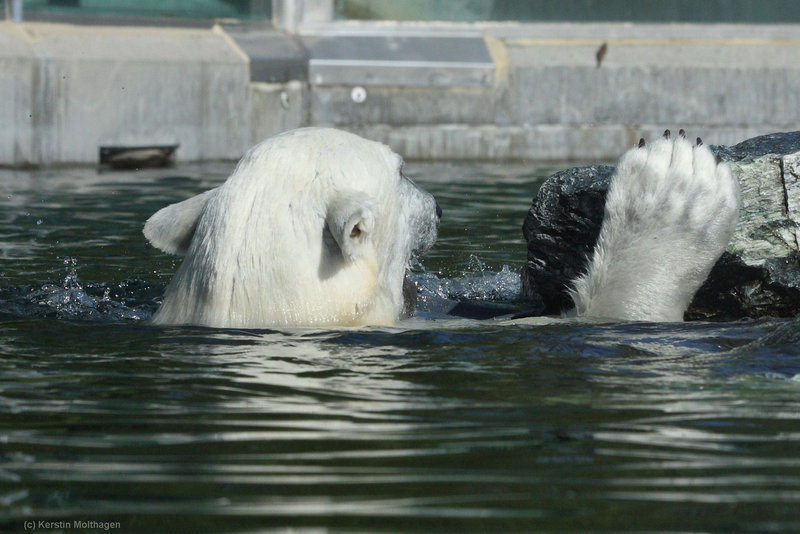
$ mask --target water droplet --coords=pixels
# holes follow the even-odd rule
[[[40,225],[44,222],[43,221],[42,219],[38,219],[36,222],[36,225]]]

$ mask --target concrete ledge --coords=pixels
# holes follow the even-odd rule
[[[491,85],[493,81],[494,64],[481,34],[453,35],[430,32],[420,35],[397,35],[385,33],[372,35],[363,35],[305,36],[304,42],[309,51],[309,80],[314,85],[339,85],[343,84],[398,87],[413,86],[462,87]]]
[[[99,145],[134,145],[181,144],[177,157],[183,160],[238,158],[249,142],[248,131],[240,126],[249,122],[249,82],[248,59],[223,32],[216,30],[80,26],[28,23],[21,25],[2,23],[0,29],[0,102],[14,102],[12,113],[2,112],[0,162],[15,165],[44,165],[68,163],[96,163]]]
[[[238,159],[251,144],[284,130],[307,125],[336,126],[385,142],[409,159],[518,159],[611,161],[641,136],[653,137],[667,128],[683,128],[712,144],[732,144],[760,134],[800,129],[800,26],[588,24],[390,24],[330,23],[294,36],[255,24],[228,24],[211,28],[137,27],[0,22],[0,141],[0,165],[47,165],[67,163],[96,163],[98,145],[180,145],[177,160]],[[452,50],[426,50],[446,41],[455,46]],[[598,67],[597,50],[605,42],[607,50]],[[361,62],[358,68],[338,69],[350,60]],[[453,69],[438,77],[440,66]]]
[[[377,125],[352,125],[346,129],[363,136],[387,144],[406,158],[412,160],[521,160],[561,162],[613,162],[626,150],[635,145],[640,137],[651,139],[659,137],[665,128],[678,126],[669,125],[641,125],[634,127],[619,125],[534,125],[512,126],[450,124],[433,126],[429,125],[403,126]],[[754,136],[753,132],[769,130],[770,126],[734,127],[711,127],[700,125],[683,125],[691,136],[699,136],[714,143],[729,144]]]
[[[305,83],[298,81],[291,81],[286,83],[261,83],[255,82],[251,84],[250,144],[253,145],[278,133],[308,124],[308,106],[309,92],[308,87]]]
[[[261,25],[243,24],[223,24],[223,29],[249,57],[251,81],[256,82],[278,83],[287,82],[295,80],[304,81],[308,80],[308,72],[309,54],[300,39],[285,33]]]
[[[798,39],[798,24],[682,23],[637,23],[615,22],[541,22],[523,23],[489,22],[469,25],[496,38],[509,42],[521,39],[578,40],[593,40],[602,42],[612,40],[633,40],[640,41],[666,40],[673,41],[677,40],[756,41],[789,41]],[[454,25],[455,29],[464,25]]]
[[[407,157],[429,159],[478,158],[612,161],[640,137],[656,136],[666,128],[685,129],[713,144],[735,144],[744,139],[771,132],[796,130],[800,124],[800,63],[800,26],[560,24],[543,25],[485,24],[483,28],[495,65],[494,86],[481,88],[389,87],[366,87],[366,97],[357,103],[350,97],[349,86],[315,87],[311,95],[310,122],[339,126],[385,141]],[[604,43],[606,52],[598,66],[597,52]]]
[[[31,44],[16,33],[16,28],[9,23],[0,23],[0,104],[0,156],[0,164],[18,164],[30,162],[34,133],[33,120],[34,75],[33,50]]]

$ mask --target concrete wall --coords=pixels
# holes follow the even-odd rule
[[[178,160],[236,159],[252,144],[283,130],[310,124],[340,127],[386,143],[409,159],[458,159],[611,160],[641,137],[657,136],[666,128],[683,128],[713,144],[732,144],[759,134],[800,129],[800,26],[565,24],[418,25],[329,23],[294,34],[240,24],[191,29],[91,26],[1,22],[0,27],[0,165],[96,164],[100,145],[180,144]],[[606,42],[607,52],[598,68],[595,52]],[[472,43],[445,50],[447,43]],[[353,46],[373,39],[374,46]]]
[[[800,28],[793,26],[756,27],[669,25],[500,25],[483,28],[496,66],[493,86],[470,88],[409,87],[367,87],[367,98],[360,104],[350,100],[348,87],[316,86],[311,95],[311,122],[335,125],[386,142],[409,158],[578,159],[598,160],[612,159],[643,136],[654,137],[667,128],[684,128],[693,136],[700,136],[712,144],[733,144],[759,134],[800,129]],[[596,53],[604,42],[608,50],[598,68]]]
[[[99,145],[181,144],[177,157],[184,160],[237,158],[250,143],[248,128],[250,108],[249,96],[250,84],[248,59],[222,31],[210,30],[87,27],[59,24],[0,24],[0,163],[16,165],[41,165],[97,162]]]

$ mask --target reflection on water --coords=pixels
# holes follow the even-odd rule
[[[675,324],[596,324],[545,318],[472,320],[445,315],[450,303],[464,300],[513,306],[524,252],[519,226],[540,174],[518,166],[415,165],[418,182],[436,194],[444,212],[441,242],[415,270],[422,297],[420,316],[393,328],[272,331],[223,330],[182,327],[156,328],[147,324],[176,262],[145,247],[140,224],[156,209],[218,183],[227,169],[222,165],[181,168],[184,179],[155,174],[61,175],[54,171],[1,174],[3,184],[0,277],[0,524],[22,531],[25,520],[119,521],[124,532],[318,531],[487,532],[800,531],[800,322],[787,320]]]

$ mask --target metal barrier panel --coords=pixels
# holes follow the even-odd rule
[[[183,18],[194,19],[212,19],[229,18],[247,20],[270,20],[272,13],[272,0],[23,0],[7,0],[11,5],[11,18],[18,22],[28,17],[40,15],[95,16],[119,16]]]
[[[440,21],[459,22],[501,21],[536,22],[650,22],[727,23],[785,23],[800,22],[800,3],[796,0],[761,0],[757,2],[750,0],[660,0],[656,2],[634,2],[624,0],[507,0],[336,0],[334,18],[352,20]]]

